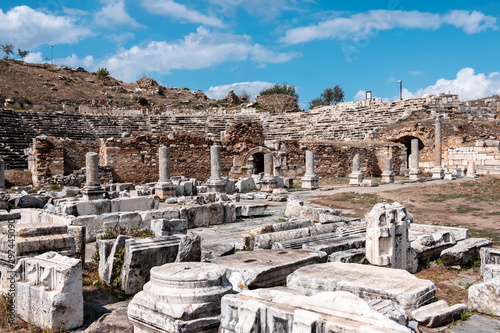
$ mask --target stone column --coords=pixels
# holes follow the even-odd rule
[[[364,178],[364,176],[361,171],[361,166],[360,155],[358,152],[353,159],[352,170],[351,174],[349,176],[350,181],[349,184],[352,185],[359,185],[363,182]]]
[[[277,181],[273,175],[273,161],[274,157],[272,153],[269,153],[264,155],[264,175],[263,179],[260,181],[261,187],[260,191],[267,192],[272,192],[273,189],[277,187]]]
[[[87,201],[94,200],[103,199],[103,195],[104,191],[100,185],[99,180],[99,155],[94,152],[90,152],[86,154],[86,182],[82,191],[83,195],[83,199]]]
[[[302,188],[304,189],[308,189],[313,190],[318,188],[318,186],[319,178],[315,175],[314,170],[314,160],[315,154],[307,149],[305,156],[306,170],[304,177],[301,178],[302,184]]]
[[[412,139],[411,144],[411,150],[412,152],[410,158],[410,167],[409,180],[417,181],[421,180],[421,176],[422,172],[419,168],[419,146],[418,139]]]
[[[213,145],[210,149],[211,174],[211,176],[206,184],[208,192],[212,192],[225,193],[226,191],[226,187],[227,181],[221,178],[221,157],[220,153],[222,148],[218,145]]]
[[[0,156],[0,210],[4,210],[8,209],[8,201],[10,197],[10,196],[7,192],[5,186],[5,166],[4,161]]]
[[[469,178],[474,179],[479,177],[477,175],[476,172],[475,162],[473,161],[469,161],[467,167],[467,172],[465,178]]]
[[[159,178],[158,182],[169,182],[170,180],[170,158],[169,149],[162,145],[159,149]]]
[[[170,156],[169,149],[162,145],[159,149],[159,177],[158,181],[155,186],[154,190],[156,195],[158,195],[161,200],[164,200],[169,197],[175,197],[175,186],[172,182],[170,178]]]
[[[435,179],[443,179],[444,177],[444,170],[442,167],[442,137],[441,122],[439,117],[437,117],[435,123],[435,154],[434,167],[432,170],[432,178]]]
[[[388,156],[386,156],[385,159],[384,170],[382,174],[382,178],[381,182],[384,183],[394,183],[394,176],[395,176],[392,170],[392,157]]]

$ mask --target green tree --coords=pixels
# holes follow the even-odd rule
[[[5,54],[4,59],[8,59],[9,57],[9,55],[13,55],[14,46],[13,44],[5,43],[4,44],[0,44],[0,47]]]
[[[265,95],[278,94],[282,94],[289,95],[293,97],[298,100],[299,96],[296,91],[295,86],[286,84],[287,83],[280,84],[276,83],[275,85],[269,88],[265,89],[259,92],[261,96]]]
[[[28,55],[30,51],[26,50],[24,50],[24,51],[18,48],[18,56],[21,57],[21,58],[24,62],[24,58]]]
[[[104,83],[107,78],[108,78],[110,74],[107,68],[99,68],[96,73],[98,79],[102,80],[103,82]]]
[[[337,85],[332,88],[328,88],[324,89],[324,90],[320,97],[314,99],[309,102],[309,108],[311,109],[318,106],[327,105],[335,105],[339,103],[344,101],[344,92],[342,88],[338,85]]]

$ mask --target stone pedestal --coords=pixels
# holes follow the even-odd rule
[[[441,166],[437,166],[432,169],[432,178],[435,179],[444,179],[445,175],[445,171]]]
[[[360,155],[361,154],[356,154],[353,160],[352,173],[348,176],[350,181],[349,182],[350,185],[359,185],[363,182],[364,178],[364,176],[361,172]]]
[[[385,157],[385,161],[384,170],[382,174],[382,178],[381,182],[384,183],[394,183],[394,179],[395,175],[392,171],[392,158],[390,157]]]
[[[264,176],[262,180],[260,181],[261,187],[260,191],[267,192],[272,192],[273,189],[278,187],[278,182],[275,176],[273,176],[273,154],[269,153],[264,155]]]
[[[313,190],[318,188],[318,186],[319,178],[315,175],[314,170],[314,153],[308,150],[306,152],[306,171],[305,176],[301,178],[302,184],[302,188],[305,189]]]
[[[410,156],[410,163],[409,180],[413,181],[417,181],[421,180],[422,176],[422,172],[419,168],[419,146],[418,139],[413,139],[411,142],[411,150],[412,152]]]
[[[99,158],[98,154],[93,152],[86,153],[86,182],[82,191],[84,201],[89,201],[103,199],[104,189],[100,186],[99,179],[99,169],[98,162]]]
[[[14,270],[17,278],[15,298],[16,312],[21,319],[34,324],[44,329],[64,330],[76,328],[82,325],[84,320],[82,285],[82,266],[80,260],[60,255],[55,252],[49,252],[32,258],[20,259]]]
[[[221,174],[221,160],[220,153],[221,147],[218,145],[214,145],[210,148],[211,164],[211,177],[206,183],[207,188],[209,192],[226,193],[226,188],[227,180],[222,179]]]
[[[8,201],[10,197],[10,196],[7,192],[5,186],[5,167],[3,159],[0,156],[0,210],[7,210],[8,208]]]
[[[226,269],[211,263],[191,262],[187,263],[173,263],[155,267],[151,269],[151,278],[142,291],[135,296],[128,306],[128,317],[133,324],[135,333],[194,332],[217,332],[220,324],[221,302],[222,297],[230,292],[232,287],[226,278]]]
[[[478,176],[476,173],[475,162],[469,160],[467,168],[467,172],[465,176],[465,178],[472,179],[478,178]]]

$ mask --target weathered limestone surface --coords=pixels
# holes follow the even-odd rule
[[[98,200],[103,198],[104,191],[100,185],[99,180],[99,164],[98,166],[99,159],[99,155],[94,152],[90,152],[86,154],[86,180],[85,185],[82,191],[84,201]]]
[[[410,168],[409,175],[409,180],[417,181],[421,180],[422,171],[420,170],[419,165],[419,143],[418,139],[412,139],[411,142]]]
[[[208,189],[208,192],[212,192],[225,193],[226,191],[227,180],[223,179],[221,176],[221,154],[220,156],[221,148],[219,145],[212,145],[210,149],[211,174],[211,178],[207,181],[206,185]]]
[[[500,316],[500,276],[498,276],[487,282],[473,284],[468,290],[468,298],[469,306],[473,309],[479,312],[488,314],[492,314],[496,316]]]
[[[290,250],[270,250],[248,251],[241,251],[233,255],[215,259],[212,262],[221,266],[227,268],[227,276],[232,285],[234,290],[238,292],[251,288],[262,288],[274,286],[285,282],[288,275],[294,271],[304,266],[326,262],[327,257],[325,252],[306,250]]]
[[[329,215],[334,215],[341,216],[341,211],[339,210],[323,208],[319,208],[304,206],[304,203],[296,196],[289,195],[287,200],[287,204],[285,212],[285,215],[291,217],[303,218],[307,218],[317,222],[320,221],[320,217],[322,214]],[[325,222],[328,223],[328,221]]]
[[[418,308],[433,301],[435,294],[435,286],[431,281],[419,279],[404,270],[365,265],[346,263],[332,262],[319,265],[313,265],[297,270],[287,277],[287,287],[305,293],[315,294],[321,291],[334,291],[341,290],[351,292],[367,300],[375,299],[376,298],[392,300],[408,313],[413,310]]]
[[[353,159],[352,172],[348,176],[350,180],[349,184],[352,185],[359,185],[363,182],[364,178],[364,176],[361,171],[361,167],[360,154],[356,154],[354,158]]]
[[[159,196],[160,200],[164,200],[169,197],[175,196],[175,190],[176,186],[172,182],[170,178],[170,153],[169,149],[164,146],[160,146],[158,150],[159,164],[159,176],[158,181],[155,185],[155,194]]]
[[[381,182],[384,183],[394,183],[394,179],[395,175],[393,171],[392,170],[392,157],[388,156],[384,158],[386,159],[385,160],[384,169],[382,174],[382,178]]]
[[[263,216],[268,206],[267,204],[246,204],[244,205],[239,205],[236,207],[237,211],[237,216],[243,217],[258,216]]]
[[[435,144],[434,148],[435,156],[434,163],[434,167],[432,170],[432,179],[444,179],[444,170],[442,166],[442,139],[441,122],[439,117],[437,117],[435,123],[435,129],[434,140]]]
[[[155,234],[156,237],[170,236],[176,234],[186,234],[188,227],[188,221],[184,219],[156,219],[151,221],[151,229]]]
[[[274,157],[272,153],[268,153],[264,155],[264,176],[260,181],[260,187],[261,185],[260,191],[265,192],[272,192],[273,190],[274,189],[278,187],[278,182],[276,178],[273,174]]]
[[[33,224],[16,224],[15,233],[9,232],[10,228],[6,225],[1,227],[0,240],[0,265],[1,287],[6,288],[8,284],[7,277],[7,272],[9,269],[9,253],[13,254],[16,262],[22,258],[31,257],[39,255],[49,251],[53,251],[66,256],[75,256],[76,248],[74,236],[68,232],[68,226],[59,224],[43,223],[35,223]],[[14,248],[10,247],[12,245],[9,241],[9,235],[15,234],[15,238],[13,243]]]
[[[225,269],[210,263],[175,263],[151,268],[151,279],[137,295],[133,298],[128,307],[129,318],[134,325],[134,333],[195,332],[218,332],[220,322],[221,304],[222,297],[231,291],[231,286],[225,275]]]
[[[421,325],[428,327],[438,327],[446,325],[453,321],[461,318],[461,313],[467,310],[467,305],[463,304],[455,304],[450,306],[443,300],[439,300],[439,301],[423,306],[416,310],[412,311],[411,316]]]
[[[393,268],[406,269],[412,272],[416,271],[416,265],[411,248],[408,231],[413,218],[400,203],[395,202],[391,205],[384,203],[376,204],[370,212],[365,216],[366,224],[366,256],[368,261],[374,265]]]
[[[453,246],[457,243],[454,237],[454,234],[446,231],[442,232],[437,232],[430,234],[426,234],[420,235],[410,234],[411,247],[415,251],[417,258],[419,262],[423,263],[430,259],[439,257],[441,255],[442,251]]]
[[[54,252],[50,252],[31,258],[20,259],[14,270],[17,274],[16,291],[16,311],[20,318],[43,328],[54,329],[70,329],[78,327],[83,324],[82,268],[80,260],[60,255]]]
[[[347,250],[333,253],[328,257],[328,262],[333,262],[354,263],[359,263],[363,262],[366,257],[365,253],[365,249],[349,249],[351,250]]]
[[[76,216],[93,215],[99,215],[109,213],[129,212],[138,211],[146,211],[159,209],[159,197],[155,196],[139,196],[141,197],[119,198],[110,200],[106,199],[98,200],[94,200],[90,202],[86,201],[78,201],[62,202],[58,207],[58,212],[68,215]]]
[[[419,235],[427,235],[437,233],[445,234],[446,233],[453,235],[454,239],[457,241],[463,240],[468,238],[468,229],[464,228],[452,227],[439,226],[435,225],[430,225],[411,223],[410,226],[410,231],[409,229],[410,234]]]
[[[492,247],[492,241],[486,239],[478,238],[470,238],[458,242],[455,246],[449,248],[442,251],[441,256],[442,261],[445,266],[461,265],[467,265],[471,260],[475,258],[479,258],[480,254],[480,249],[483,247]]]
[[[500,274],[500,249],[488,247],[484,247],[480,249],[481,265],[480,273],[483,277],[485,282],[489,281]]]
[[[329,255],[333,254],[333,253],[347,250],[365,248],[366,238],[365,234],[358,235],[335,238],[330,240],[318,241],[313,241],[303,244],[302,248],[312,250],[323,251]]]
[[[314,171],[314,160],[315,154],[312,152],[308,150],[307,149],[305,154],[306,156],[306,170],[305,175],[301,178],[302,184],[302,188],[305,189],[313,190],[318,188],[318,185],[319,179],[316,175]]]
[[[473,161],[468,161],[467,168],[467,172],[465,178],[473,179],[478,178],[477,174],[476,173],[476,169],[475,162]]]
[[[236,221],[236,206],[232,203],[210,203],[212,204],[187,206],[179,209],[181,219],[187,219],[189,228],[193,228],[212,225],[231,223]]]
[[[223,296],[220,333],[245,332],[313,332],[317,333],[340,332],[411,332],[408,328],[397,323],[378,312],[365,301],[350,293],[341,291],[333,292],[324,292],[311,296],[298,295],[288,288],[273,288],[245,291],[240,294]]]

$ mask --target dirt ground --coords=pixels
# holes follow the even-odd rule
[[[448,183],[437,185],[402,187],[397,190],[385,191],[380,187],[381,191],[374,193],[356,193],[352,192],[336,193],[330,196],[316,199],[310,202],[316,204],[333,208],[353,210],[356,217],[362,217],[371,210],[374,204],[384,201],[391,203],[396,201],[404,205],[413,216],[415,223],[430,224],[448,226],[469,228],[471,237],[480,237],[493,240],[496,245],[500,245],[500,177],[485,176],[475,180]]]

